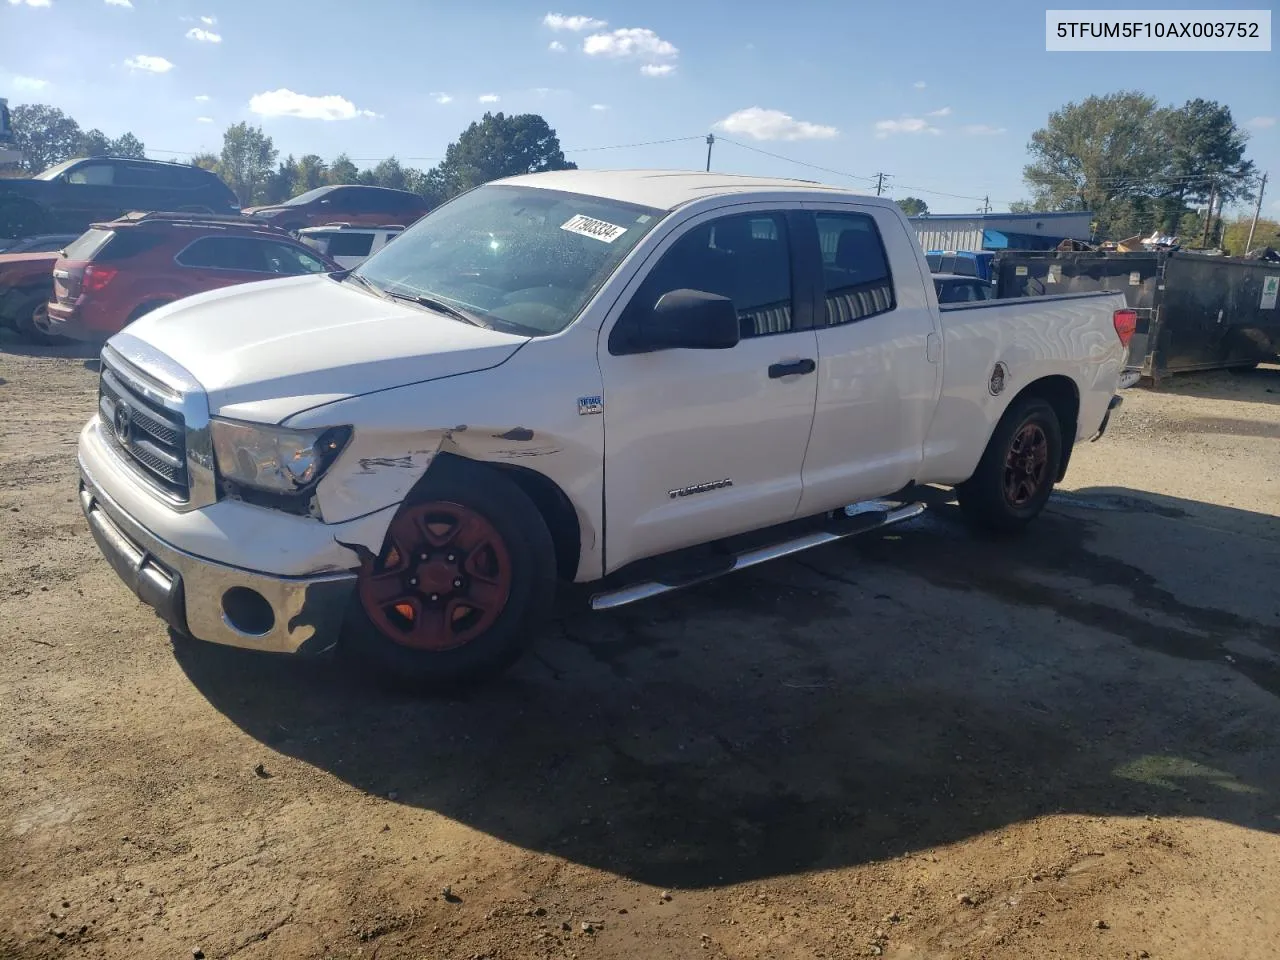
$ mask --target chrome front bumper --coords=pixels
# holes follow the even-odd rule
[[[81,466],[80,503],[96,542],[119,576],[141,600],[149,605],[175,630],[205,641],[268,652],[313,654],[325,651],[337,642],[346,609],[356,582],[354,574],[329,574],[313,577],[282,577],[254,572],[191,555],[157,538],[141,526],[96,485]],[[272,612],[271,622],[268,628],[252,633],[233,624],[223,606],[228,592],[236,588],[252,591],[265,600]]]

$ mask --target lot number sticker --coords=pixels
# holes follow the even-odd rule
[[[1261,309],[1275,309],[1277,305],[1278,294],[1280,294],[1280,275],[1272,275],[1264,277],[1262,286]]]
[[[606,243],[612,243],[627,232],[627,228],[583,215],[576,215],[561,225],[561,229],[569,232],[599,240]]]

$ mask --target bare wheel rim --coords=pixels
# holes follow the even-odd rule
[[[42,303],[35,308],[31,317],[31,325],[37,331],[44,334],[50,334],[48,315],[48,308],[47,303]]]
[[[1017,509],[1030,503],[1041,490],[1046,479],[1048,468],[1048,438],[1042,426],[1034,421],[1023,424],[1015,434],[1007,455],[1003,479],[1003,491],[1007,502]]]
[[[455,649],[475,640],[495,624],[509,600],[512,577],[511,555],[502,536],[488,519],[467,506],[443,500],[406,506],[391,523],[381,556],[365,561],[359,574],[358,593],[363,609],[374,626],[391,641],[415,649],[437,651]]]

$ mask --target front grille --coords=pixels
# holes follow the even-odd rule
[[[147,397],[124,371],[104,362],[101,366],[99,397],[99,409],[105,433],[119,453],[136,467],[147,480],[175,499],[185,502],[189,496],[189,481],[186,462],[186,433],[182,415]]]

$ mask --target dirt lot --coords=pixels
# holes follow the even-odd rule
[[[839,545],[608,616],[568,609],[538,648],[501,682],[462,701],[414,701],[358,686],[329,664],[281,661],[171,640],[100,559],[75,503],[74,437],[94,405],[95,377],[80,358],[32,356],[0,343],[0,888],[0,957],[483,958],[1094,958],[1280,957],[1280,369],[1187,378],[1159,393],[1133,391],[1107,439],[1079,450],[1063,492],[1031,535],[1007,544],[971,538],[942,494],[926,517],[881,538]]]

